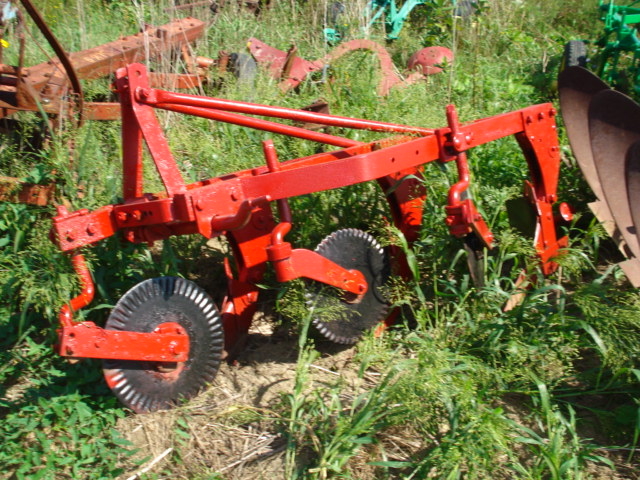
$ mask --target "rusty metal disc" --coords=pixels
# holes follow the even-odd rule
[[[640,257],[640,243],[636,234],[632,219],[627,186],[627,163],[628,155],[631,146],[640,140],[640,105],[626,95],[613,90],[605,90],[594,95],[591,101],[588,114],[589,122],[589,132],[594,163],[596,168],[604,196],[618,228],[634,257]]]
[[[192,282],[178,277],[160,277],[141,282],[128,291],[117,303],[106,323],[105,329],[141,332],[152,332],[162,323],[175,321],[185,329],[189,337],[189,356],[187,362],[170,364],[143,361],[103,360],[105,379],[119,400],[137,413],[149,412],[171,408],[180,402],[193,397],[214,379],[220,365],[223,346],[223,333],[221,316],[213,302],[206,292]]]
[[[602,201],[604,197],[593,158],[589,134],[589,123],[588,118],[589,106],[594,95],[603,90],[609,90],[609,86],[598,77],[588,70],[579,66],[572,66],[561,71],[558,78],[558,88],[561,111],[571,147],[577,162],[586,180],[594,193]]]
[[[324,337],[336,343],[345,344],[355,344],[366,330],[370,330],[386,317],[388,310],[388,303],[385,296],[384,287],[389,278],[390,272],[388,258],[380,244],[370,235],[365,232],[352,228],[339,230],[326,237],[316,248],[316,252],[345,268],[359,270],[367,280],[368,290],[360,299],[350,299],[342,292],[334,288],[318,282],[308,282],[307,303],[312,310],[314,324]]]
[[[450,49],[440,46],[433,46],[431,47],[426,47],[414,53],[409,59],[407,63],[407,68],[412,71],[417,70],[421,71],[424,75],[430,75],[442,72],[443,70],[442,65],[450,65],[454,59],[454,54]]]

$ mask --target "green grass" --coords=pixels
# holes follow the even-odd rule
[[[572,479],[614,476],[633,478],[640,435],[639,297],[614,264],[620,256],[585,207],[592,197],[576,168],[563,164],[560,198],[575,205],[579,214],[569,229],[571,248],[560,261],[563,269],[546,280],[537,275],[520,306],[506,313],[501,307],[518,289],[516,278],[521,270],[537,273],[531,242],[509,227],[504,202],[520,195],[527,165],[514,139],[505,139],[474,149],[469,155],[473,176],[472,194],[499,241],[497,250],[487,255],[482,288],[472,285],[461,243],[448,235],[442,208],[454,173],[429,164],[424,177],[428,195],[422,232],[412,249],[380,219],[387,214],[384,200],[375,185],[362,185],[292,200],[295,226],[289,237],[297,245],[310,248],[336,228],[367,228],[385,244],[396,243],[409,254],[412,278],[392,284],[392,299],[407,314],[381,339],[367,337],[354,348],[358,389],[341,379],[320,385],[314,383],[310,365],[322,355],[307,335],[308,321],[301,282],[283,286],[268,277],[264,286],[277,291],[280,312],[301,331],[294,386],[264,411],[251,410],[250,418],[227,419],[241,428],[258,422],[285,438],[283,478],[442,479],[473,478]],[[79,288],[68,261],[47,238],[54,209],[0,203],[0,465],[6,478],[113,478],[136,469],[134,449],[118,431],[118,422],[130,414],[119,406],[102,381],[97,362],[66,363],[51,353],[59,309]],[[599,26],[595,0],[480,1],[481,14],[471,20],[452,19],[449,0],[418,8],[396,42],[386,45],[400,69],[413,51],[427,45],[445,45],[455,51],[456,60],[445,73],[379,98],[375,94],[377,63],[367,54],[354,54],[331,66],[331,82],[305,82],[297,92],[280,93],[276,82],[261,70],[252,84],[241,84],[229,75],[225,84],[205,87],[208,95],[297,108],[324,97],[334,114],[431,127],[445,126],[444,106],[454,102],[463,123],[546,101],[556,101],[555,80],[564,41],[592,37]],[[19,115],[20,126],[0,147],[0,173],[35,181],[56,180],[60,199],[73,209],[97,207],[119,201],[121,180],[119,124],[90,122],[77,130],[67,122],[42,144],[33,138],[48,127],[38,114]],[[202,274],[201,258],[214,256],[199,238],[174,238],[155,248],[125,245],[114,237],[88,250],[98,298],[81,315],[101,323],[122,293],[142,279],[163,274],[185,275],[211,287],[215,299],[225,293],[219,283]],[[219,50],[241,52],[252,35],[284,51],[295,41],[303,58],[314,61],[329,51],[321,36],[325,0],[280,1],[256,17],[228,2],[213,22],[206,7],[199,13],[212,23],[194,49],[197,54],[216,58]],[[169,142],[188,182],[263,164],[260,142],[272,135],[162,112],[160,121],[168,126]],[[69,51],[85,48],[134,32],[144,22],[160,24],[170,21],[172,1],[37,1],[51,27]],[[175,423],[172,460],[146,478],[234,478],[189,455],[189,417]],[[316,145],[273,135],[281,160],[315,153]],[[30,65],[47,59],[38,42],[29,42],[26,59]],[[110,89],[106,81],[84,84],[90,98],[106,96]],[[152,191],[161,189],[152,167],[144,171]],[[335,131],[362,140],[380,138],[372,133]],[[8,64],[17,59],[14,41],[3,56]],[[564,157],[570,165],[571,153],[560,128]],[[372,38],[381,42],[383,32],[373,29]],[[172,68],[161,60],[154,68]],[[30,38],[40,38],[32,27]]]

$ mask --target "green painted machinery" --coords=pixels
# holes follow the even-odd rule
[[[409,0],[399,3],[394,0],[369,0],[366,9],[368,19],[366,29],[378,23],[384,23],[385,32],[387,41],[397,39],[406,21],[413,9],[421,5],[434,3],[434,0]],[[341,24],[341,17],[345,10],[345,2],[338,1],[331,4],[327,17],[329,26],[324,29],[325,40],[331,44],[337,43],[343,39],[345,26]],[[477,2],[473,0],[451,0],[454,14],[458,16],[468,16],[475,11]]]
[[[582,66],[591,70],[604,81],[619,90],[638,98],[640,97],[640,40],[637,27],[640,22],[640,1],[633,1],[625,5],[616,5],[615,0],[599,0],[598,6],[604,26],[604,32],[596,41],[578,40],[572,40],[565,45],[564,62],[565,66]]]

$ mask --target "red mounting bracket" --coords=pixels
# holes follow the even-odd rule
[[[177,323],[169,322],[161,324],[151,333],[111,330],[106,330],[97,326],[91,322],[82,322],[69,326],[65,326],[58,330],[59,337],[57,351],[62,356],[71,357],[128,360],[158,362],[183,362],[188,359],[189,351],[189,337],[186,331]]]

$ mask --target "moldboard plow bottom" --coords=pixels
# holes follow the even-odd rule
[[[567,207],[556,202],[560,159],[553,105],[543,104],[465,124],[459,122],[453,105],[447,108],[448,126],[434,129],[382,122],[172,92],[150,88],[144,65],[132,64],[117,71],[116,86],[120,96],[123,124],[123,201],[94,210],[67,211],[61,206],[53,222],[53,234],[61,250],[69,253],[83,290],[60,310],[58,352],[69,358],[103,358],[106,380],[121,401],[139,413],[167,408],[194,395],[214,378],[222,358],[233,355],[247,333],[257,306],[259,286],[269,264],[280,283],[302,278],[309,282],[307,299],[320,334],[337,343],[354,344],[365,330],[386,325],[392,316],[383,289],[392,271],[408,277],[409,269],[399,249],[385,249],[367,232],[350,228],[331,233],[313,250],[295,247],[285,238],[293,226],[289,198],[376,180],[385,193],[394,225],[410,243],[417,240],[427,191],[422,171],[430,162],[455,163],[458,176],[448,191],[445,220],[451,234],[481,248],[492,248],[494,236],[466,192],[471,182],[466,150],[508,136],[515,136],[529,165],[522,216],[531,219],[535,247],[543,274],[551,274],[557,267],[553,260],[567,243],[566,237],[557,238],[555,210]],[[225,236],[231,247],[235,265],[225,262],[228,289],[221,305],[216,306],[205,291],[189,281],[171,276],[147,280],[128,291],[115,307],[103,329],[88,321],[74,321],[73,314],[93,301],[93,280],[80,250],[118,233],[127,241],[149,243],[178,235],[199,234],[207,238]],[[155,108],[212,119],[337,146],[340,150],[281,161],[271,140],[263,142],[265,166],[233,172],[186,185],[155,114]],[[386,133],[395,136],[368,143],[257,118],[250,115]],[[144,193],[142,170],[142,144],[145,143],[165,189],[159,193]],[[322,310],[334,312],[329,320],[317,313]]]
[[[640,106],[634,100],[622,93],[612,89],[598,77],[585,68],[573,66],[561,71],[558,80],[560,105],[568,136],[575,158],[586,180],[597,199],[588,205],[627,259],[619,264],[633,287],[640,287],[640,239],[638,232],[640,221]]]

